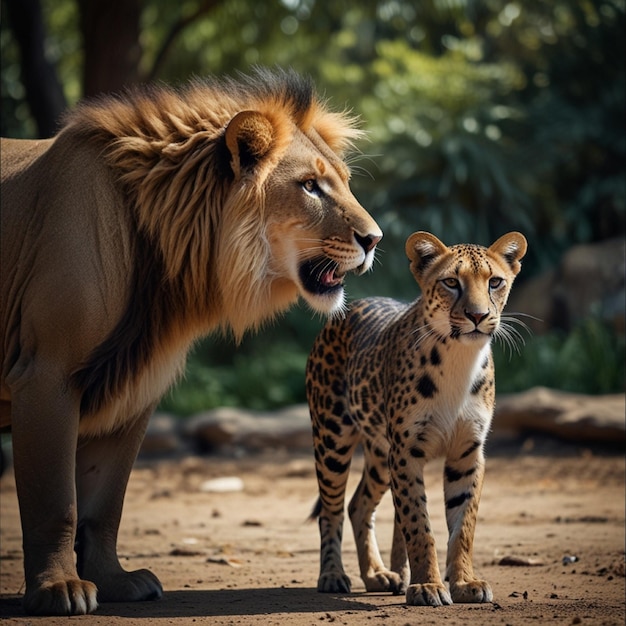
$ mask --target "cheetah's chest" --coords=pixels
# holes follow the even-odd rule
[[[351,402],[355,415],[360,415],[361,429],[369,438],[388,436],[390,425],[403,427],[415,437],[422,437],[437,443],[432,453],[438,454],[459,428],[459,422],[465,422],[473,430],[485,432],[490,420],[489,398],[483,393],[493,380],[490,342],[478,342],[474,345],[464,345],[452,340],[416,342],[415,333],[400,325],[379,336],[376,348],[352,360],[350,369]]]

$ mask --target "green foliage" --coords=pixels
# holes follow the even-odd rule
[[[20,78],[19,52],[10,34],[4,25],[7,20],[0,20],[0,53],[2,60],[2,71],[0,75],[1,110],[0,121],[0,135],[21,138],[34,137],[36,127],[25,99],[25,90]]]
[[[511,354],[507,348],[497,344],[494,348],[498,393],[505,393],[522,391],[534,386],[545,386],[573,392],[595,394],[624,392],[626,379],[625,360],[626,343],[623,335],[617,335],[613,327],[599,318],[588,318],[575,327],[571,333],[552,331],[545,335],[529,337],[517,353]]]
[[[242,352],[231,345],[232,358],[228,364],[216,364],[212,362],[211,349],[216,349],[212,341],[208,340],[201,343],[190,357],[187,376],[161,401],[161,410],[184,416],[222,406],[235,406],[258,410],[266,410],[292,404],[305,402],[304,372],[307,355],[300,344],[285,342],[276,342]]]
[[[387,295],[410,301],[418,293],[404,255],[404,240],[414,230],[431,230],[449,244],[467,240],[488,245],[507,230],[522,230],[530,243],[520,282],[550,266],[574,243],[600,241],[626,230],[625,38],[625,0],[453,0],[380,0],[376,2],[295,0],[275,2],[232,0],[206,3],[201,0],[144,0],[141,39],[143,75],[176,84],[192,75],[230,74],[254,64],[290,66],[310,74],[335,107],[347,107],[360,116],[369,138],[351,160],[354,192],[386,232],[373,274],[348,280],[349,296]],[[303,399],[303,363],[321,321],[298,309],[238,347],[218,338],[204,341],[193,354],[186,380],[163,402],[165,407],[185,414],[222,403],[261,408]],[[596,392],[623,389],[623,339],[594,319],[567,336],[556,333],[529,338],[520,356],[499,365],[499,388],[504,391],[540,384]],[[80,98],[81,56],[75,0],[41,0],[48,27],[47,53],[57,65],[70,104]],[[27,137],[35,131],[24,102],[17,53],[4,19],[0,22],[2,133]],[[176,24],[182,25],[171,45],[164,45]]]

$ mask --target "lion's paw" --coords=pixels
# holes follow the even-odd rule
[[[27,589],[24,599],[24,608],[26,613],[32,615],[83,615],[91,613],[97,609],[97,588],[94,583],[76,578],[72,578],[65,580],[45,583],[31,591]]]
[[[407,588],[406,601],[408,605],[435,606],[451,605],[453,603],[450,594],[444,585],[440,583],[426,583],[424,584],[412,584]]]
[[[154,600],[160,599],[163,595],[162,586],[158,578],[150,571],[146,569],[142,569],[130,572],[125,571],[106,578],[104,581],[99,581],[98,588],[98,597],[101,602],[120,602]]]
[[[376,571],[363,578],[366,589],[369,592],[382,592],[389,591],[396,595],[403,594],[406,590],[406,585],[401,575],[390,570],[384,569],[382,570]]]
[[[487,603],[493,601],[493,593],[490,586],[486,581],[478,580],[474,580],[463,583],[454,583],[450,585],[451,596],[456,603]]]
[[[350,593],[351,589],[351,582],[349,577],[342,571],[332,571],[330,572],[322,573],[318,580],[317,591],[324,593]]]

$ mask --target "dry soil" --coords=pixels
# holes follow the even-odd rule
[[[625,625],[624,533],[624,458],[621,453],[552,447],[546,451],[508,446],[490,453],[475,542],[475,566],[481,576],[492,582],[494,603],[433,608],[405,606],[403,597],[365,591],[359,577],[351,529],[344,532],[344,557],[354,587],[350,595],[329,595],[316,592],[318,569],[318,525],[305,521],[316,498],[316,481],[311,457],[278,451],[239,458],[192,457],[138,462],[130,480],[119,538],[119,552],[127,569],[149,568],[159,576],[166,592],[159,602],[102,604],[95,615],[71,618],[71,625],[136,626],[179,624],[244,625],[250,624],[307,626],[331,623],[350,626],[465,625],[590,624]],[[20,602],[23,584],[20,524],[13,475],[10,470],[0,480],[0,616],[7,625],[68,625],[68,618],[24,618]],[[438,544],[440,563],[445,560],[446,537],[440,462],[428,467],[429,509]],[[384,558],[389,558],[393,513],[390,495],[385,496],[375,522]],[[242,480],[243,489],[222,493],[211,492],[207,480],[232,477]],[[356,486],[361,459],[354,463],[349,492]],[[226,482],[236,489],[238,480]]]

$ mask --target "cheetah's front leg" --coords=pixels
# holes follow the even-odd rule
[[[431,529],[427,508],[424,482],[423,478],[425,459],[420,448],[407,446],[402,443],[392,445],[389,459],[392,490],[396,515],[396,522],[405,540],[411,575],[406,594],[407,605],[439,606],[452,604],[451,596],[441,579],[437,559],[434,536]]]
[[[365,466],[361,480],[349,506],[349,511],[354,533],[361,575],[367,591],[373,592],[390,591],[396,595],[403,594],[406,590],[406,580],[403,576],[404,559],[400,559],[394,555],[395,560],[392,564],[392,569],[387,569],[382,560],[378,547],[374,527],[375,511],[388,487],[389,477],[387,454],[381,454],[377,456],[373,453],[370,446],[365,445]],[[385,452],[386,442],[380,442],[379,449]],[[405,554],[404,545],[402,541],[401,550]],[[394,572],[393,565],[399,568]]]
[[[475,442],[465,446],[459,458],[447,458],[444,475],[444,485],[446,516],[449,534],[447,557],[447,577],[453,602],[472,603],[490,602],[494,599],[491,587],[486,581],[477,579],[474,573],[472,564],[473,542],[478,508],[484,476],[484,464],[483,447],[481,443]]]

